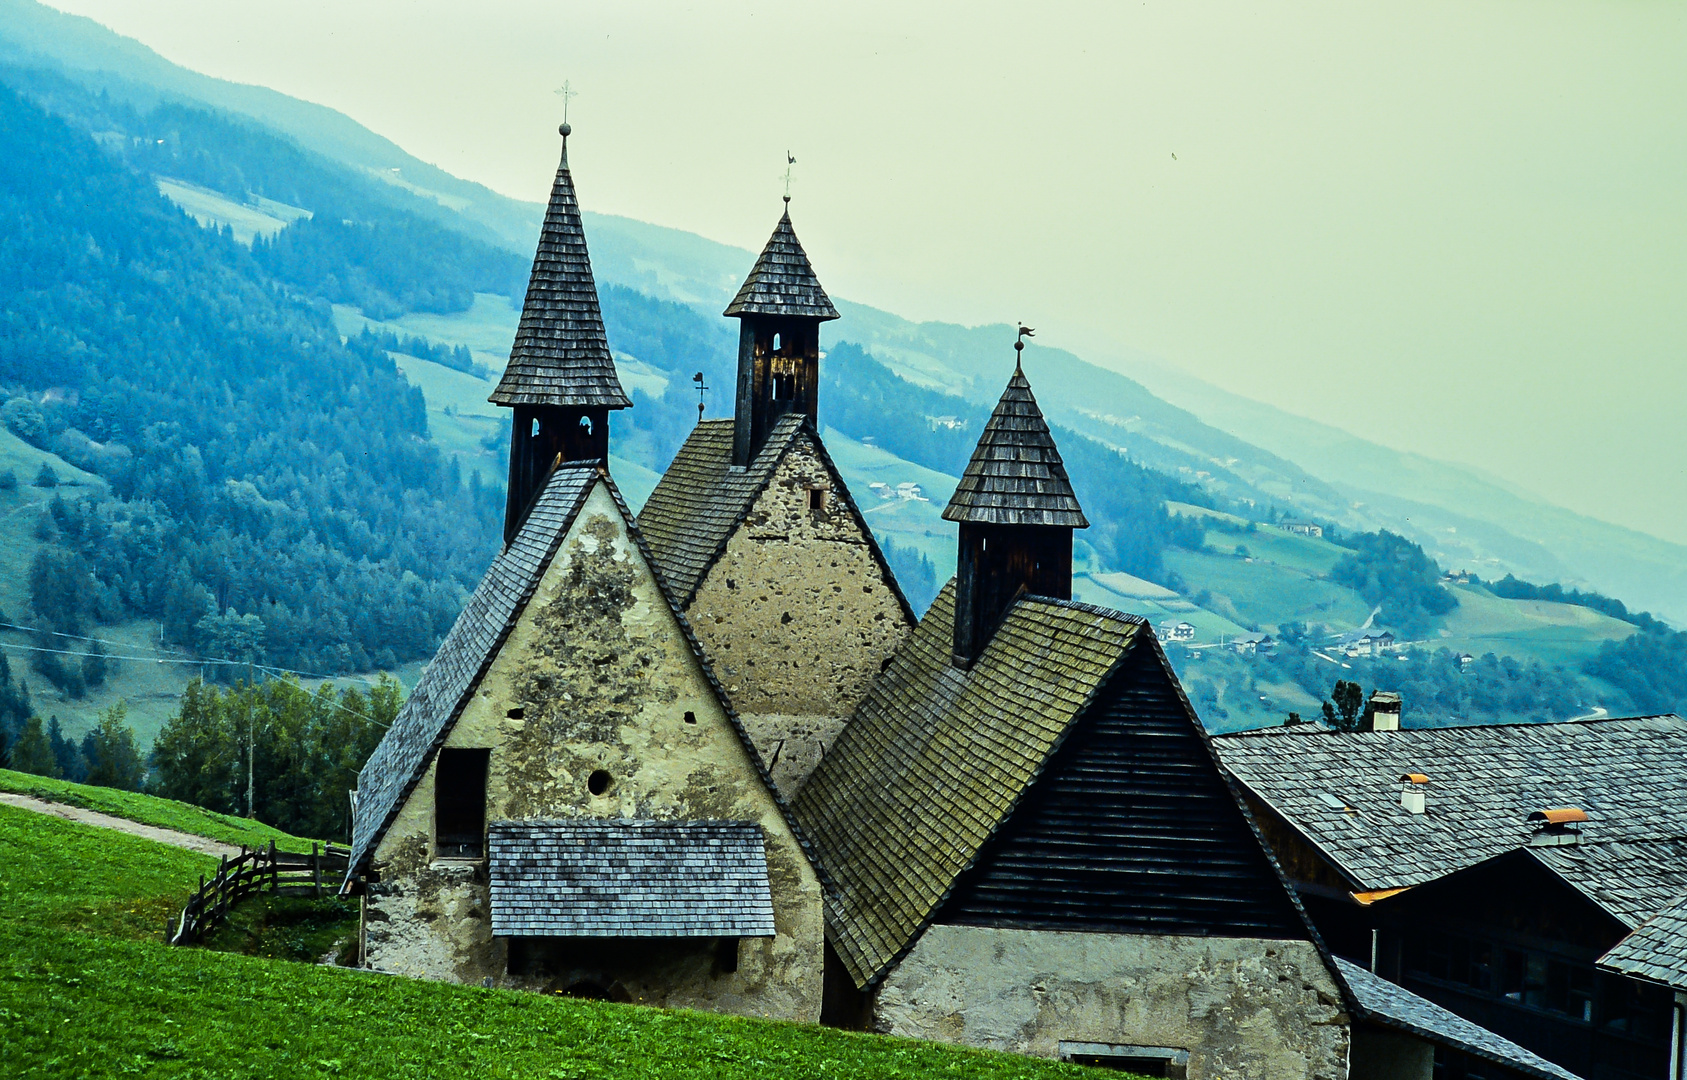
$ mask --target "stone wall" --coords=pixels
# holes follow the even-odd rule
[[[736,973],[722,970],[712,941],[641,942],[614,949],[579,941],[520,943],[512,966],[509,942],[491,938],[485,863],[433,859],[433,764],[374,853],[379,880],[369,886],[365,915],[367,962],[377,968],[419,976],[551,990],[588,983],[625,1000],[807,1020],[819,1017],[822,977],[822,913],[819,881],[715,695],[605,488],[593,491],[530,603],[446,740],[447,747],[490,748],[487,820],[568,817],[756,820],[764,829],[777,936],[741,942]],[[596,770],[608,771],[612,781],[600,796],[589,792],[586,778]]]
[[[784,793],[790,796],[811,772],[912,625],[869,546],[870,538],[835,489],[841,482],[830,473],[809,435],[799,437],[701,584],[687,612],[699,640]],[[809,491],[823,489],[825,506],[811,509]]]
[[[1225,938],[1153,937],[933,925],[880,986],[872,1006],[873,1026],[884,1033],[1053,1057],[1061,1040],[1188,1049],[1188,1078],[1342,1080],[1347,1076],[1349,1025],[1336,985],[1310,942]]]

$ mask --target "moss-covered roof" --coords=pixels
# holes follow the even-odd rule
[[[975,664],[964,670],[950,664],[955,583],[949,583],[877,681],[842,735],[803,788],[796,802],[797,813],[835,887],[827,908],[829,938],[859,986],[878,978],[917,936],[1037,775],[1070,727],[1146,629],[1136,617],[1069,602],[1027,596],[1014,605]]]

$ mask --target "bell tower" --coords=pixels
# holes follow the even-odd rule
[[[514,409],[504,539],[507,545],[516,535],[532,502],[557,464],[600,460],[607,468],[610,412],[632,406],[622,389],[608,346],[567,155],[567,139],[572,129],[566,122],[559,127],[563,147],[509,363],[489,402]]]
[[[724,314],[741,320],[732,465],[746,467],[759,451],[776,422],[787,413],[801,413],[818,425],[819,324],[840,317],[818,280],[793,228],[787,208],[750,274]]]
[[[1073,531],[1088,527],[1047,424],[1035,400],[1018,359],[1027,330],[1023,328],[1016,348],[1016,367],[942,516],[960,524],[953,639],[953,663],[967,668],[979,657],[1005,612],[1023,592],[1066,600],[1071,598]]]

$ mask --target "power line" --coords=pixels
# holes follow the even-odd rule
[[[142,662],[154,661],[158,663],[242,665],[248,661],[214,657],[194,657],[182,651],[165,646],[137,645],[133,643],[34,628],[7,622],[0,622],[0,628],[129,648],[141,647],[174,653],[173,657],[140,657],[46,649],[38,646],[25,646],[0,642],[7,647],[72,656],[97,656]],[[324,680],[355,680],[371,685],[379,685],[379,680],[353,674],[333,675],[265,665],[254,665],[268,671]]]
[[[59,650],[0,641],[0,648],[74,657],[98,657],[102,659],[165,664],[199,665],[206,664],[242,665],[246,662],[221,659],[179,659]],[[320,676],[289,669],[264,665],[251,665],[256,668],[274,674],[291,674],[333,680],[335,676]],[[350,709],[331,699],[323,699],[333,707],[385,729],[391,725],[383,724],[371,717]],[[356,676],[346,676],[379,686],[379,682]]]

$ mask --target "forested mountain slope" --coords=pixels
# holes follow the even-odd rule
[[[85,634],[116,620],[155,619],[171,647],[333,674],[423,660],[495,548],[509,418],[486,402],[487,375],[506,360],[540,211],[443,175],[413,183],[428,168],[333,111],[185,72],[98,27],[19,0],[0,0],[0,82],[17,90],[5,102],[6,317],[0,367],[6,427],[81,486],[0,491],[0,530],[30,556],[0,572],[39,583],[16,602],[46,629]],[[1367,678],[1422,688],[1428,718],[1567,715],[1687,697],[1687,681],[1648,673],[1687,671],[1687,648],[1664,634],[1615,652],[1633,626],[1570,603],[1514,599],[1439,581],[1440,568],[1586,581],[1542,543],[1429,504],[1434,486],[1402,489],[1411,497],[1357,495],[1350,476],[1309,469],[1294,436],[1216,425],[1068,352],[1032,343],[1024,362],[1095,526],[1078,537],[1079,597],[1196,627],[1202,644],[1257,632],[1286,633],[1296,644],[1271,664],[1213,652],[1185,673],[1209,720],[1224,726],[1280,720],[1285,709],[1317,709],[1320,681],[1357,670],[1323,639],[1373,623],[1423,637],[1424,669],[1367,662]],[[911,596],[920,607],[953,568],[953,530],[939,512],[1011,367],[1011,328],[920,324],[840,299],[844,318],[827,328],[821,412],[827,439]],[[737,329],[719,315],[754,254],[660,226],[586,214],[610,343],[635,408],[614,418],[616,474],[636,501],[696,422],[700,371],[709,415],[730,414]],[[1335,566],[1380,527],[1418,542],[1416,595],[1459,600],[1444,611],[1412,606]],[[1459,649],[1496,659],[1473,667],[1481,701],[1441,691]],[[76,665],[36,653],[30,678],[74,695]],[[1309,516],[1333,528],[1319,543],[1285,536],[1271,522]],[[1449,486],[1459,502],[1479,497],[1486,480]]]
[[[495,542],[497,494],[467,487],[428,442],[424,403],[384,352],[343,346],[324,305],[294,293],[226,234],[201,229],[157,193],[151,181],[58,118],[0,87],[0,385],[5,391],[8,429],[106,480],[110,493],[55,499],[41,525],[41,565],[67,572],[44,575],[33,606],[50,629],[72,633],[134,613],[162,621],[167,638],[218,656],[252,651],[286,666],[333,672],[425,656],[455,614]]]

